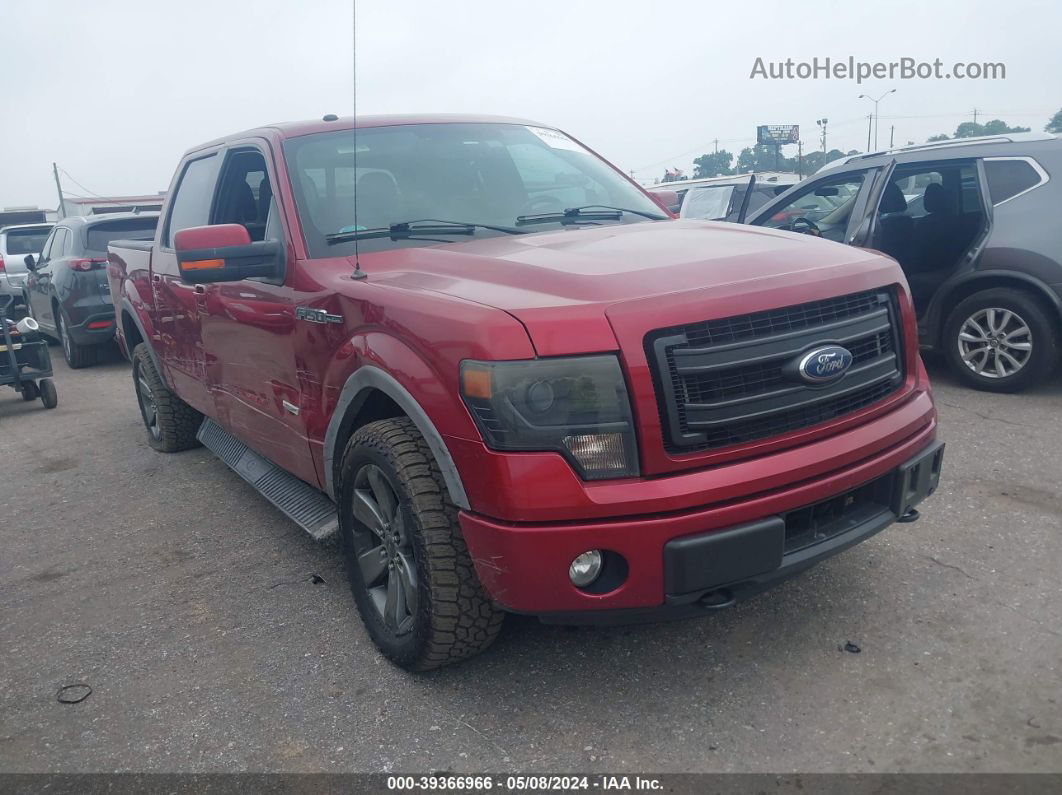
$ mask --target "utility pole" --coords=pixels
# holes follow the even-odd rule
[[[977,125],[978,114],[979,116],[979,111],[976,107],[972,109],[973,119],[973,123]]]
[[[868,133],[867,150],[868,154],[871,150],[871,137],[874,114],[868,114]]]
[[[65,211],[65,205],[60,180],[56,163],[53,161],[53,173],[57,189],[59,201],[59,215],[60,219],[64,218],[66,214]]]
[[[894,148],[894,133],[895,127],[893,124],[890,128],[890,144],[889,146],[890,150]]]
[[[718,142],[720,141],[716,137],[713,141],[714,147],[714,151],[717,156],[718,153]]]
[[[821,142],[824,159],[827,152],[827,130],[828,118],[823,118],[815,121],[821,130]]]
[[[802,141],[798,141],[798,176],[802,178],[803,174],[803,164],[802,145]]]

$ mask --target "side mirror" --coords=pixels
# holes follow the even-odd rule
[[[27,254],[24,258],[24,263],[27,269],[32,272],[36,270],[36,266],[37,260],[34,254]]]
[[[274,240],[252,242],[247,229],[239,224],[220,224],[183,229],[175,233],[174,244],[182,280],[191,284],[235,281],[255,277],[280,278],[283,274],[283,247],[280,241]]]

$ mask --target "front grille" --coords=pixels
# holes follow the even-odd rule
[[[652,331],[645,339],[646,354],[652,370],[667,450],[684,453],[715,449],[780,435],[850,414],[881,399],[901,385],[903,373],[898,317],[892,291],[883,290],[860,293],[790,307]],[[795,363],[806,351],[825,344],[843,345],[854,357],[851,367],[840,380],[824,386],[808,384],[795,376]]]

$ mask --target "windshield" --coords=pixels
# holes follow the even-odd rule
[[[12,255],[39,254],[51,230],[50,228],[22,229],[13,229],[6,232],[6,253]]]
[[[312,258],[353,254],[355,241],[335,238],[343,233],[382,228],[423,218],[475,226],[475,238],[507,234],[504,230],[484,227],[516,228],[518,217],[547,213],[563,213],[566,209],[590,205],[622,208],[628,212],[538,222],[522,231],[539,231],[583,225],[638,223],[650,220],[636,213],[663,216],[659,206],[605,162],[559,131],[514,124],[476,124],[438,123],[358,129],[356,161],[353,130],[321,133],[288,140],[283,148],[304,234]],[[441,240],[439,234],[388,236],[361,239],[357,245],[361,251],[468,241],[467,234]],[[355,220],[355,188],[358,194]]]

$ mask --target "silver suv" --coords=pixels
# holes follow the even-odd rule
[[[17,304],[24,301],[23,286],[26,280],[27,269],[24,258],[31,254],[37,260],[47,238],[53,227],[50,223],[13,225],[0,228],[0,296],[12,296]]]
[[[952,140],[845,158],[830,164],[746,218],[747,223],[813,235],[840,243],[876,249],[896,259],[905,273],[917,315],[920,343],[944,353],[961,380],[974,388],[1011,393],[1044,381],[1057,365],[1062,347],[1062,226],[1057,222],[1062,204],[1062,138],[1046,133],[1020,133],[978,138]]]

